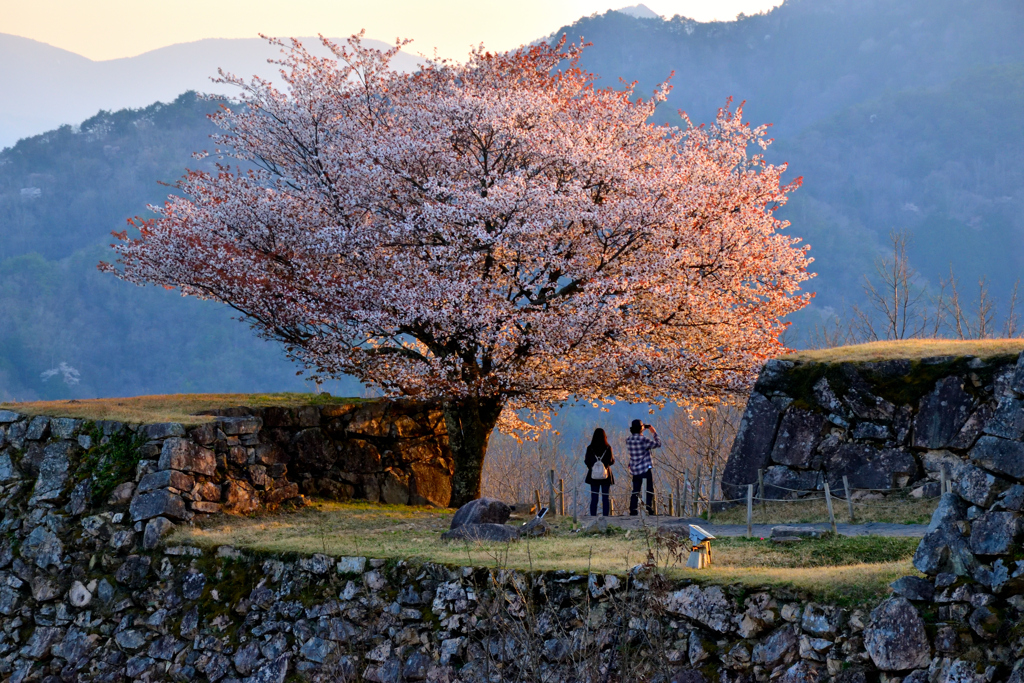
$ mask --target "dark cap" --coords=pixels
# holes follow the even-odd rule
[[[643,431],[643,422],[638,419],[634,419],[631,423],[630,428],[631,433],[639,433]]]

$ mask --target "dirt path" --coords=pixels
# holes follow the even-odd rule
[[[642,523],[684,533],[688,532],[688,524],[697,524],[715,536],[724,537],[746,536],[747,531],[746,525],[727,524],[719,525],[695,518],[655,517],[645,517],[641,523],[641,517],[615,516],[608,518],[609,525],[625,529],[639,529]],[[861,524],[837,524],[837,530],[840,535],[849,536],[874,535],[896,537],[923,537],[928,525],[897,524],[874,522]],[[752,530],[754,537],[767,538],[771,534],[772,526],[783,526],[779,524],[754,524]],[[829,530],[829,523],[786,525],[785,526],[806,526],[824,530]],[[581,517],[580,521],[584,526],[597,518],[591,517]]]

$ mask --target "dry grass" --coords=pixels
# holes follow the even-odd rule
[[[1018,354],[1024,350],[1024,338],[1008,339],[960,340],[934,339],[915,339],[895,341],[883,341],[825,349],[801,351],[782,357],[787,360],[824,362],[860,362],[896,359],[917,359],[941,356],[963,356],[990,357],[1011,354]]]
[[[854,523],[875,522],[897,524],[927,524],[938,504],[938,499],[917,499],[906,496],[893,495],[883,500],[854,500]],[[830,522],[825,500],[815,500],[768,501],[763,505],[756,500],[753,507],[752,523],[757,524],[809,524]],[[740,505],[711,515],[714,524],[746,524],[746,505]],[[833,498],[833,506],[836,523],[850,523],[848,507],[845,499]]]
[[[185,542],[207,547],[230,545],[255,551],[304,554],[325,553],[334,556],[352,555],[461,565],[510,567],[525,570],[563,570],[622,574],[647,558],[653,543],[650,533],[617,531],[607,535],[585,535],[571,532],[571,519],[558,519],[553,536],[510,544],[444,543],[438,537],[449,526],[452,512],[438,509],[349,503],[320,502],[305,510],[250,518],[219,516],[196,528],[181,528],[167,541],[171,544]],[[859,539],[839,538],[781,547],[758,539],[721,539],[715,543],[715,564],[711,570],[690,571],[673,562],[668,564],[668,574],[675,578],[691,577],[706,583],[740,583],[751,587],[784,585],[811,592],[822,599],[849,603],[870,601],[885,594],[890,581],[913,571],[909,561],[917,542],[911,539],[885,539],[864,536]],[[879,563],[863,564],[863,557],[878,557]]]
[[[209,421],[210,417],[195,414],[204,411],[234,407],[298,407],[310,405],[342,404],[360,400],[305,393],[270,393],[266,394],[183,394],[157,395],[121,398],[10,403],[0,404],[0,408],[12,410],[25,414],[150,424],[154,423],[173,422],[194,425]]]

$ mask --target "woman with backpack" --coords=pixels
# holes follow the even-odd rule
[[[614,476],[610,468],[614,464],[615,460],[604,430],[598,427],[594,432],[591,444],[587,448],[585,459],[587,474],[585,480],[591,487],[590,516],[596,516],[599,496],[601,498],[603,515],[607,517],[610,513],[610,503],[609,492],[610,486],[614,484]]]

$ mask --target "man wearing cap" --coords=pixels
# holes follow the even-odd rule
[[[638,507],[641,485],[646,479],[646,497],[645,504],[648,514],[655,514],[654,508],[653,479],[651,450],[662,446],[661,442],[653,426],[643,424],[642,420],[636,419],[631,422],[630,430],[631,434],[626,440],[629,457],[628,468],[632,476],[632,494],[630,500],[630,516],[638,515]],[[644,435],[643,430],[650,430],[652,438]]]

